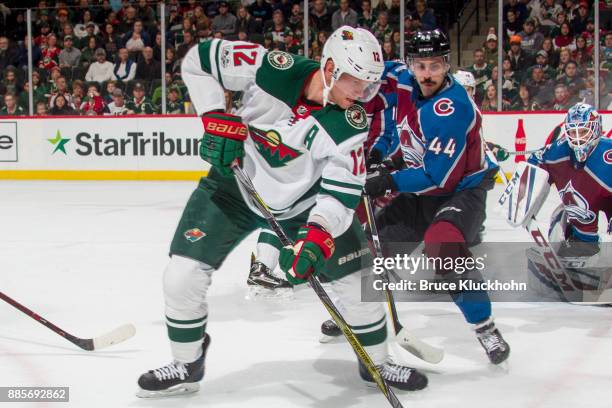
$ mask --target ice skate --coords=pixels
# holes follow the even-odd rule
[[[260,298],[281,300],[290,299],[293,295],[293,287],[289,282],[282,278],[274,275],[267,266],[260,262],[256,261],[254,254],[251,254],[251,265],[249,275],[247,279],[248,291],[246,298],[253,300]]]
[[[138,384],[140,388],[136,395],[141,398],[157,398],[197,392],[199,389],[199,382],[203,379],[205,371],[205,359],[207,350],[210,344],[210,336],[206,333],[203,342],[203,352],[201,357],[191,363],[183,363],[174,361],[165,366],[149,371],[141,375],[138,380]]]
[[[391,386],[401,390],[410,391],[414,391],[423,389],[428,385],[428,380],[426,376],[413,368],[396,364],[389,360],[377,367],[383,379]],[[359,363],[359,374],[363,380],[374,384],[374,381],[366,368],[360,360]]]
[[[495,326],[493,319],[491,318],[477,325],[475,329],[477,337],[480,343],[485,350],[491,363],[496,365],[501,363],[507,359],[510,353],[510,346],[503,338],[500,332]]]
[[[332,319],[330,319],[323,322],[321,326],[321,336],[319,340],[320,343],[329,343],[337,339],[342,339],[342,331]]]

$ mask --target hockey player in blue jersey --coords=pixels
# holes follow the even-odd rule
[[[480,242],[479,231],[485,219],[486,192],[493,187],[497,166],[486,157],[480,131],[482,116],[462,86],[449,75],[450,47],[448,39],[440,30],[416,32],[407,45],[408,66],[400,63],[387,63],[385,74],[389,83],[394,84],[397,95],[396,121],[403,162],[401,168],[390,171],[388,167],[380,165],[388,154],[393,143],[389,137],[381,138],[373,147],[367,161],[370,173],[365,186],[366,195],[377,197],[393,191],[400,193],[388,206],[381,210],[376,219],[385,256],[412,252],[420,241],[424,241],[426,255],[431,258],[457,258],[471,256],[468,247]],[[478,339],[492,363],[499,364],[508,358],[510,348],[494,324],[489,297],[485,291],[459,291],[449,293],[468,322],[473,324]],[[454,270],[441,268],[436,270],[437,278],[448,281],[458,277]],[[400,248],[390,246],[391,242],[402,243]],[[476,271],[471,271],[472,276],[482,279]]]
[[[562,202],[552,214],[549,231],[549,241],[558,245],[557,253],[564,267],[568,270],[573,290],[603,290],[608,278],[601,282],[597,273],[587,273],[597,265],[597,255],[600,250],[600,233],[598,229],[600,213],[604,213],[609,223],[612,218],[612,139],[602,138],[602,120],[600,114],[590,105],[583,103],[577,103],[568,112],[559,135],[529,158],[528,163],[536,166],[547,173],[548,183],[555,186]],[[529,268],[531,273],[543,283],[558,292],[562,290],[556,282],[548,277],[532,261]],[[543,202],[544,197],[533,202]],[[548,194],[546,188],[542,194]],[[575,293],[571,298],[576,299]],[[539,208],[531,210],[537,212]],[[570,297],[565,293],[565,298]]]

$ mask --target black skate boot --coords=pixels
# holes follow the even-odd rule
[[[423,389],[428,385],[428,380],[426,376],[413,368],[396,364],[391,361],[389,361],[377,366],[377,367],[382,377],[390,386],[407,391],[414,391]],[[359,359],[359,374],[363,380],[374,383],[373,379],[368,371],[361,361]]]
[[[199,382],[203,379],[205,371],[205,359],[207,350],[210,344],[210,336],[206,333],[203,342],[203,352],[201,357],[192,363],[182,363],[175,361],[163,367],[149,371],[141,375],[138,382],[140,389],[136,396],[143,398],[155,398],[195,392],[199,390]]]
[[[252,254],[250,272],[247,280],[248,290],[249,292],[247,298],[253,299],[258,297],[273,298],[281,298],[290,297],[293,291],[293,286],[286,280],[272,274],[271,270],[264,264],[256,261],[254,254]]]
[[[492,364],[499,364],[506,360],[510,353],[510,346],[503,338],[500,332],[495,326],[493,319],[489,318],[483,322],[476,325],[475,328],[476,335],[480,343],[485,350],[489,359]]]
[[[321,336],[319,340],[322,343],[328,343],[332,341],[337,338],[342,336],[342,331],[332,319],[330,319],[323,322],[321,326]]]

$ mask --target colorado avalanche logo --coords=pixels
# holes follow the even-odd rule
[[[590,210],[588,201],[575,189],[570,180],[564,188],[559,191],[560,198],[564,205],[566,213],[568,214],[568,219],[573,219],[582,224],[589,224],[596,220],[596,214],[591,210]]]
[[[422,142],[417,135],[412,129],[405,118],[397,128],[400,138],[400,147],[404,161],[407,167],[412,168],[418,168],[423,166],[423,159],[422,157],[424,150]]]
[[[605,151],[603,155],[603,159],[605,163],[610,164],[612,164],[612,149],[608,149],[610,150]]]
[[[456,108],[452,107],[453,103],[450,99],[446,98],[442,98],[435,102],[434,107],[433,105],[434,112],[436,115],[441,116],[447,116],[452,115]]]

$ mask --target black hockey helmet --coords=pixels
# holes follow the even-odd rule
[[[406,59],[409,64],[411,59],[418,58],[422,58],[442,56],[449,62],[450,58],[450,42],[446,34],[439,29],[428,31],[418,31],[407,41],[406,48]]]

